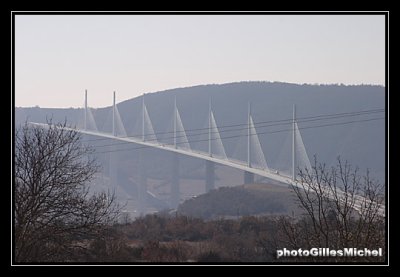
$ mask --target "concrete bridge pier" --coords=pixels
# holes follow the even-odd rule
[[[206,182],[205,191],[208,192],[213,189],[215,189],[215,163],[211,161],[206,160]]]
[[[112,190],[116,193],[117,188],[118,184],[118,174],[116,153],[112,152],[110,152],[109,157],[109,173],[110,183]],[[111,150],[114,150],[114,146],[113,149]]]
[[[139,172],[138,193],[138,205],[137,209],[139,214],[142,215],[146,212],[147,204],[147,172],[145,160],[146,155],[145,154],[145,150],[141,149],[139,151]]]
[[[175,153],[172,153],[172,179],[170,193],[170,208],[175,209],[178,207],[180,200],[180,188],[179,167],[179,154]]]
[[[250,184],[254,183],[254,173],[248,172],[249,171],[244,171],[244,184]]]

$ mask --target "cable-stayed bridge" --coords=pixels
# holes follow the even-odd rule
[[[201,143],[199,148],[192,147],[182,121],[175,97],[173,112],[173,131],[169,132],[171,136],[165,140],[159,139],[155,131],[146,106],[145,95],[142,96],[141,115],[136,125],[135,135],[128,137],[116,104],[116,96],[114,91],[112,110],[112,128],[105,133],[98,130],[96,122],[88,105],[86,90],[85,97],[83,126],[74,129],[66,128],[83,134],[119,141],[123,143],[138,145],[140,168],[141,166],[138,188],[139,212],[146,211],[147,178],[142,155],[140,149],[148,147],[174,153],[172,164],[173,177],[171,183],[170,206],[174,208],[179,204],[180,185],[179,168],[179,156],[183,155],[204,160],[206,169],[205,178],[206,191],[215,188],[215,165],[218,164],[241,170],[244,175],[244,183],[253,183],[255,175],[268,178],[286,185],[301,187],[297,179],[297,172],[299,168],[312,170],[311,165],[296,119],[296,108],[293,104],[293,114],[291,122],[291,175],[269,167],[260,142],[252,115],[250,102],[248,106],[247,125],[241,129],[247,133],[243,135],[240,147],[245,153],[238,158],[227,156],[210,100],[208,114],[208,126],[204,128],[203,138],[196,141]],[[110,162],[111,168],[110,172],[111,182],[116,182],[116,171],[115,158],[110,150]],[[359,202],[354,204],[356,209],[361,209],[363,198],[358,198]],[[48,124],[30,123],[44,127]],[[379,212],[384,215],[384,206]],[[344,192],[339,192],[345,199]]]

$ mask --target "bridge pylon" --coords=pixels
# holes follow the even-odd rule
[[[293,105],[293,109],[292,132],[292,181],[296,181],[297,177],[298,169],[299,168],[303,170],[308,169],[311,173],[312,167],[301,135],[296,118],[296,107],[297,106]]]

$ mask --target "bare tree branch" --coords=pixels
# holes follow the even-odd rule
[[[91,238],[101,235],[117,218],[119,211],[114,195],[110,192],[92,193],[87,185],[92,179],[98,168],[92,154],[94,150],[82,143],[79,133],[64,129],[66,123],[54,125],[49,121],[49,128],[44,128],[25,124],[16,131],[15,154],[15,188],[14,192],[15,206],[15,261],[20,262],[45,261],[62,261],[74,259],[73,254],[75,249],[81,249],[86,248],[78,244],[78,239],[85,238]]]
[[[292,186],[299,204],[305,211],[304,217],[296,221],[290,220],[282,220],[282,231],[287,240],[292,246],[300,247],[329,247],[336,249],[347,247],[365,247],[376,248],[385,246],[385,220],[380,211],[384,204],[384,186],[370,178],[368,170],[365,176],[360,176],[358,168],[353,168],[347,161],[343,161],[338,157],[336,166],[329,169],[323,164],[318,164],[315,156],[311,172],[307,169],[299,169],[298,184]]]

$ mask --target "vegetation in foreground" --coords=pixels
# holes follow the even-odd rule
[[[333,249],[340,249],[339,234],[335,240],[332,236],[330,245],[325,246],[322,237],[316,238],[315,234],[310,231],[311,222],[304,218],[297,219],[286,216],[264,216],[258,217],[248,216],[237,219],[220,219],[208,221],[202,219],[176,215],[159,214],[142,217],[130,223],[115,225],[108,238],[94,240],[88,243],[88,255],[79,257],[79,261],[96,262],[123,262],[134,263],[138,262],[161,263],[190,262],[209,263],[239,263],[314,262],[330,263],[343,262],[383,262],[385,257],[365,257],[351,258],[331,257],[327,258],[319,257],[276,258],[276,250],[285,248],[290,249],[310,249],[314,247],[329,247]],[[368,247],[372,249],[382,247],[384,253],[384,225],[378,225],[374,234],[376,239],[367,244],[358,238],[358,243],[355,238],[348,241],[348,246],[361,248]],[[335,230],[330,230],[333,235]]]

